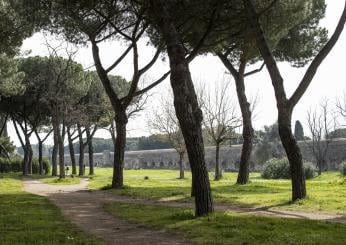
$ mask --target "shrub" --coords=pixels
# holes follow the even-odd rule
[[[289,163],[287,159],[288,158],[283,158],[279,159],[275,158],[273,158],[269,160],[264,164],[262,173],[262,177],[266,179],[289,179],[290,177],[290,172]]]
[[[23,161],[24,159],[20,156],[17,155],[11,158],[11,171],[15,172],[19,172],[22,171],[22,167]]]
[[[307,179],[311,179],[317,176],[317,171],[313,164],[310,162],[304,162],[304,170],[305,178]]]
[[[272,158],[265,163],[262,172],[262,177],[266,179],[290,179],[290,171],[289,162],[287,158],[283,158],[279,159],[275,158]],[[316,175],[316,170],[312,163],[308,162],[304,162],[304,170],[305,178],[308,179],[314,178]]]
[[[10,172],[11,170],[11,166],[10,161],[6,158],[1,157],[0,160],[0,172]]]
[[[22,170],[22,166],[23,158],[22,158],[19,156],[14,156],[13,158],[12,156],[10,160],[6,158],[0,158],[0,172],[18,172]]]
[[[340,171],[343,176],[346,176],[346,160],[344,163],[343,161],[340,165]]]
[[[51,165],[49,159],[47,157],[43,157],[42,159],[43,169],[45,174],[49,174],[51,169]],[[34,174],[38,174],[39,172],[39,161],[37,157],[34,157],[32,161],[32,171]]]

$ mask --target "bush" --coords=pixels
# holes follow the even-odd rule
[[[289,162],[287,158],[283,158],[279,159],[275,158],[272,158],[265,163],[261,174],[263,178],[268,179],[290,179],[290,171]],[[304,166],[304,170],[305,178],[308,179],[314,178],[316,175],[316,170],[311,163],[305,161]]]
[[[275,158],[273,158],[269,160],[264,164],[262,173],[262,177],[266,179],[289,179],[290,177],[290,172],[289,163],[287,159],[288,158],[283,158],[279,159]]]
[[[311,179],[317,176],[316,171],[317,171],[313,164],[310,162],[304,162],[304,170],[305,178],[307,179]]]
[[[43,169],[45,174],[49,174],[51,169],[51,165],[49,159],[47,157],[43,157],[42,159]],[[32,171],[34,174],[38,174],[39,172],[39,161],[37,157],[34,157],[32,161]]]
[[[344,163],[343,161],[340,165],[340,171],[343,176],[346,176],[346,160]]]
[[[0,160],[0,172],[10,172],[11,170],[11,166],[10,161],[6,158],[1,157]]]
[[[21,172],[23,167],[23,157],[17,155],[10,158],[12,159],[10,160],[6,158],[0,158],[0,172]],[[45,157],[44,156],[42,160],[44,172],[45,174],[49,174],[51,169],[51,165],[49,159]],[[39,173],[39,165],[38,158],[34,157],[32,161],[32,173],[37,174]]]
[[[14,172],[18,172],[22,171],[23,160],[25,160],[20,156],[17,155],[11,158],[11,171]]]

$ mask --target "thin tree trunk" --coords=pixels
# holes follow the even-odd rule
[[[215,161],[215,176],[214,180],[217,181],[221,179],[222,177],[220,165],[219,156],[220,148],[220,144],[218,143],[216,144]]]
[[[89,162],[89,175],[94,175],[94,165],[93,156],[94,150],[93,152],[92,136],[90,132],[90,128],[87,127],[86,130],[87,139],[88,143]]]
[[[123,175],[124,161],[124,157],[126,142],[126,133],[127,117],[125,112],[121,112],[123,113],[118,113],[115,118],[116,122],[116,138],[114,148],[114,157],[113,174],[112,187],[115,188],[122,188],[123,186]]]
[[[64,128],[66,126],[62,125],[63,129],[61,130],[60,131],[60,126],[59,124],[59,128],[58,133],[59,131],[58,138],[59,156],[59,178],[65,178],[65,171],[64,154],[64,132],[63,134]]]
[[[193,177],[193,190],[195,197],[195,212],[196,216],[200,216],[207,215],[213,211],[213,200],[210,185],[208,173],[206,166],[201,124],[202,120],[202,113],[199,107],[191,76],[187,62],[185,58],[186,53],[176,28],[166,7],[166,1],[151,1],[151,5],[160,28],[166,45],[170,62],[171,74],[171,85],[173,90],[175,111],[184,137],[189,160]]]
[[[286,110],[280,110],[278,120],[279,133],[282,143],[287,155],[290,165],[290,170],[292,181],[291,180],[292,186],[292,200],[294,201],[300,199],[306,198],[306,189],[302,155],[299,147],[298,146],[297,142],[292,133],[291,124],[291,112],[287,112]]]
[[[183,179],[185,178],[184,175],[184,170],[183,161],[184,155],[185,153],[183,152],[179,152],[179,173],[180,173],[179,175],[179,179]]]
[[[72,170],[72,175],[76,175],[77,174],[76,165],[75,153],[73,143],[71,132],[69,126],[67,129],[68,142],[69,146],[69,151],[71,160]]]
[[[32,173],[32,166],[33,152],[29,136],[27,136],[28,138],[27,147],[28,155],[27,162],[28,174],[31,175]]]
[[[29,151],[29,147],[28,147],[29,145],[27,136],[25,136],[25,145],[24,152],[23,169],[23,174],[24,176],[28,176],[29,174],[29,157],[30,159],[29,154],[30,154]]]
[[[253,144],[254,132],[252,125],[252,118],[250,104],[247,99],[245,91],[245,85],[244,80],[243,69],[239,74],[238,78],[235,79],[237,95],[242,115],[243,123],[243,130],[242,134],[243,138],[243,143],[241,155],[240,162],[239,170],[237,180],[237,184],[247,184],[249,180],[249,169],[251,154],[253,148]]]
[[[38,143],[38,149],[39,157],[38,155],[39,169],[39,174],[42,175],[43,175],[43,164],[42,160],[43,150],[43,142],[39,140]]]
[[[84,176],[85,174],[84,157],[84,151],[83,134],[80,125],[77,126],[78,131],[79,143],[79,153],[80,151],[79,158],[79,176]]]
[[[56,124],[55,119],[53,122],[53,140],[54,142],[52,154],[52,176],[57,176],[57,166],[58,148],[58,134],[59,134],[58,130],[59,130]]]

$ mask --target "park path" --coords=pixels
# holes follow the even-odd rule
[[[104,211],[103,206],[107,203],[118,200],[113,198],[111,194],[104,191],[92,191],[88,190],[88,183],[86,179],[82,179],[79,185],[54,185],[44,184],[37,180],[24,180],[23,186],[25,191],[38,195],[48,197],[62,212],[65,217],[84,231],[102,239],[109,244],[122,245],[174,245],[193,244],[185,239],[181,235],[161,230],[150,229],[140,225],[115,217]]]
[[[170,233],[164,230],[153,230],[137,224],[120,219],[111,215],[104,211],[103,207],[106,203],[117,202],[135,204],[142,204],[175,207],[193,208],[194,204],[170,201],[158,201],[139,198],[115,195],[108,191],[96,190],[88,190],[88,182],[86,179],[82,179],[80,184],[76,185],[67,185],[61,186],[44,184],[37,180],[24,180],[24,190],[31,193],[47,197],[61,209],[63,214],[74,223],[88,233],[93,234],[105,240],[110,244],[143,245],[148,244],[169,245],[192,244],[177,234]],[[263,216],[316,220],[333,222],[346,224],[346,214],[336,214],[316,212],[287,211],[285,210],[273,210],[269,208],[246,208],[226,205],[216,204],[215,209],[219,211],[230,211],[240,213]]]

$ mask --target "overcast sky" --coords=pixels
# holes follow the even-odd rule
[[[346,64],[345,60],[346,54],[346,32],[345,30],[338,42],[330,54],[322,64],[308,90],[295,108],[293,115],[293,125],[295,120],[299,120],[303,123],[304,129],[307,133],[306,118],[307,109],[316,107],[323,98],[327,98],[331,100],[331,107],[336,97],[340,97],[346,89]],[[261,73],[248,77],[246,83],[247,95],[252,98],[258,94],[259,102],[256,108],[256,118],[254,125],[256,129],[261,129],[265,125],[273,124],[277,119],[277,110],[272,86],[266,68]],[[211,55],[198,57],[190,64],[190,68],[194,81],[198,82],[202,81],[211,85],[224,77],[226,71],[219,59]],[[150,135],[150,130],[146,127],[147,123],[146,119],[153,107],[157,106],[156,102],[163,92],[169,88],[169,79],[162,84],[150,92],[151,96],[145,110],[134,119],[130,120],[128,136],[135,136]],[[307,68],[292,68],[288,63],[280,63],[279,66],[285,81],[285,86],[288,97],[294,91]],[[327,10],[326,17],[321,21],[321,25],[325,26],[332,34],[343,9],[344,1],[338,0],[326,0],[327,6]],[[42,34],[38,33],[24,41],[22,51],[31,51],[30,55],[47,55],[47,47],[44,45],[45,41]],[[109,42],[104,44],[100,48],[102,61],[104,65],[111,64],[122,51],[125,48],[116,42]],[[130,79],[132,74],[132,64],[131,53],[112,73]],[[76,57],[76,61],[81,63],[85,68],[93,65],[93,61],[90,47],[80,48]],[[145,79],[146,82],[159,77],[168,70],[168,62],[162,62],[160,61],[151,69]],[[153,56],[154,50],[143,41],[140,45],[140,63],[145,64],[148,59]],[[16,136],[12,125],[9,125],[9,133],[15,144],[19,146],[19,142]],[[101,130],[96,133],[96,137],[110,138],[107,132]],[[49,41],[56,45],[60,42],[50,37]],[[36,143],[35,137],[32,137],[32,143]],[[50,138],[46,143],[53,144]],[[234,91],[230,96],[236,96]],[[233,84],[231,89],[235,90]],[[256,64],[255,67],[261,66]]]

